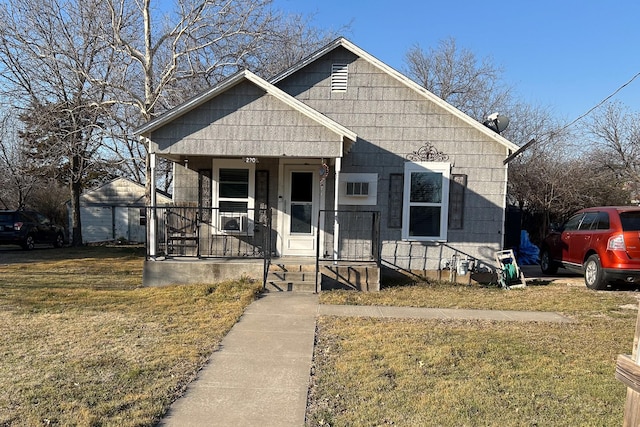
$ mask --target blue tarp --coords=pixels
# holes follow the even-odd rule
[[[534,265],[539,263],[539,248],[532,243],[529,238],[528,232],[526,230],[522,230],[521,233],[520,245],[517,252],[517,261],[519,265]]]

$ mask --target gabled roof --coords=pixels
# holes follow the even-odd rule
[[[132,206],[138,206],[141,202],[143,206],[145,202],[145,186],[128,178],[122,177],[117,177],[109,181],[101,184],[93,188],[84,190],[81,195],[81,203],[84,204],[111,206],[115,205]],[[123,198],[113,197],[109,199],[108,195],[101,195],[99,194],[111,188],[129,188],[134,192],[123,192]],[[171,195],[164,191],[156,188],[156,194],[161,198],[163,203],[171,202]],[[69,204],[70,200],[65,203]]]
[[[357,138],[357,134],[288,94],[270,83],[251,72],[247,70],[242,70],[229,77],[210,89],[195,97],[153,119],[133,131],[138,135],[146,135],[178,118],[238,84],[244,81],[249,81],[287,105],[334,132],[339,135],[345,140],[355,142]]]
[[[343,37],[341,36],[293,66],[269,79],[270,83],[275,84],[298,71],[323,56],[339,47],[346,49],[394,78],[452,114],[490,137],[510,150],[516,152],[520,147],[485,126],[424,88],[409,78],[363,50]]]

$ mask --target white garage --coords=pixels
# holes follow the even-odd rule
[[[118,178],[93,190],[82,193],[80,200],[83,243],[92,243],[123,240],[132,243],[142,243],[146,242],[145,226],[140,224],[141,209],[145,208],[144,186],[124,178]],[[171,198],[164,194],[157,193],[157,201],[159,205],[171,204]],[[71,217],[69,217],[69,229],[71,229]]]

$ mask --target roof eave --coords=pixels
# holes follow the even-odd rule
[[[210,89],[165,112],[159,116],[142,125],[134,130],[135,135],[144,136],[192,110],[221,93],[238,84],[243,80],[246,70],[242,70],[229,77]]]

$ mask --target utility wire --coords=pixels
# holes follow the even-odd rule
[[[635,74],[632,78],[625,83],[619,87],[613,92],[587,111],[572,121],[552,133],[560,132],[572,126],[579,121],[601,106],[640,76],[640,72]],[[532,145],[536,143],[536,139],[532,139],[517,150],[507,157],[503,162],[504,164],[508,163]]]
[[[627,86],[631,83],[638,77],[640,76],[640,72],[635,75],[628,81],[618,88],[612,93],[586,112],[575,119],[560,129],[558,130],[560,131],[564,130],[570,127],[574,124],[582,119],[601,106]]]

